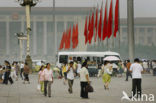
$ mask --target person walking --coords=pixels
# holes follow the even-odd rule
[[[156,76],[156,61],[155,59],[152,63],[153,75],[154,76]]]
[[[8,61],[4,61],[5,67],[5,72],[4,77],[3,84],[7,84],[6,85],[8,84],[8,79],[10,83],[13,84],[13,81],[10,75],[11,75],[11,66],[9,62]]]
[[[15,62],[15,70],[17,78],[16,80],[18,80],[18,78],[20,67],[18,63],[19,62]]]
[[[82,67],[81,63],[82,62],[78,61],[77,68],[77,75],[80,76],[80,71]]]
[[[23,81],[24,85],[26,80],[28,83],[29,84],[30,84],[29,77],[30,68],[29,67],[27,63],[25,63],[24,68],[24,72],[23,70],[24,76],[24,83]]]
[[[14,61],[11,68],[11,77],[16,79],[17,82],[18,78],[16,74],[16,67],[15,69],[16,65]]]
[[[20,67],[20,76],[23,81],[23,76],[24,64],[25,63],[21,62]]]
[[[3,73],[3,69],[1,65],[0,66],[0,83],[4,82],[3,81],[3,77],[2,79]]]
[[[44,92],[44,72],[43,72],[45,67],[43,66],[45,65],[42,65],[38,74],[39,75],[38,78],[38,83],[40,84],[40,88],[41,92]]]
[[[73,93],[73,89],[72,88],[74,81],[74,71],[73,62],[71,61],[68,68],[67,73],[68,84],[69,88],[68,91],[71,95]]]
[[[126,69],[127,67],[126,76],[126,80],[124,81],[128,81],[128,80],[129,75],[132,79],[131,71],[130,73],[130,67],[131,65],[130,60],[127,60]]]
[[[64,85],[66,85],[67,77],[67,70],[68,66],[66,62],[64,62],[64,65],[62,67],[62,73],[64,81],[64,83],[63,81]]]
[[[118,71],[119,74],[118,77],[122,77],[123,69],[124,67],[121,61],[118,63],[119,71],[118,69],[119,73]]]
[[[137,99],[139,95],[141,99],[142,88],[141,90],[141,87],[142,77],[141,73],[143,72],[143,68],[139,62],[139,60],[137,57],[135,60],[134,58],[134,63],[132,64],[130,68],[130,72],[132,72],[132,96],[135,96],[136,92],[137,89]]]
[[[47,96],[47,92],[48,92],[48,96],[51,97],[51,85],[53,82],[53,71],[52,71],[50,63],[48,63],[47,62],[46,67],[43,71],[44,79],[44,96]],[[48,87],[48,91],[47,89]]]
[[[88,96],[88,92],[86,90],[87,85],[89,85],[90,84],[89,73],[87,69],[87,62],[84,62],[82,65],[82,69],[81,67],[79,74],[80,72],[80,84],[81,88],[80,97],[82,98],[86,98],[87,100]]]
[[[111,80],[112,70],[113,72],[112,67],[108,61],[105,61],[104,64],[104,70],[103,79],[104,85],[104,89],[107,90],[109,89],[109,85]]]

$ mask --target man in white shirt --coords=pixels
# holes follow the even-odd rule
[[[89,73],[87,69],[87,62],[84,62],[82,65],[82,70],[81,68],[79,74],[80,72],[80,81],[81,91],[80,95],[82,98],[86,98],[87,100],[88,96],[88,91],[86,89],[87,85],[90,84],[89,75]]]
[[[140,63],[139,65],[139,60],[137,57],[134,61],[134,63],[130,66],[130,70],[132,73],[132,92],[133,94],[131,95],[135,96],[136,92],[136,88],[137,90],[137,99],[139,94],[141,99],[141,85],[142,77],[141,73],[143,72],[143,67],[142,67]]]
[[[74,78],[74,71],[73,62],[70,62],[67,72],[67,76],[69,88],[68,91],[70,94],[73,93],[72,86],[73,86]]]

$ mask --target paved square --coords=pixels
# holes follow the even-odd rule
[[[75,79],[73,89],[74,93],[73,94],[69,94],[67,90],[68,90],[68,86],[63,84],[63,80],[57,79],[55,79],[53,84],[52,85],[52,96],[51,98],[47,97],[45,97],[38,91],[37,90],[37,77],[39,77],[35,74],[31,75],[30,74],[30,78],[31,84],[23,84],[21,79],[18,80],[20,81],[14,81],[16,82],[12,85],[4,85],[0,84],[0,103],[133,103],[126,100],[122,101],[121,100],[122,95],[123,97],[122,91],[124,91],[130,95],[131,91],[131,80],[130,78],[128,82],[125,81],[125,76],[121,78],[113,77],[110,86],[110,90],[104,90],[103,83],[101,78],[91,78],[93,87],[94,87],[95,91],[94,93],[90,93],[89,95],[90,99],[86,100],[87,99],[81,99],[80,96],[80,87],[79,78]],[[154,94],[156,97],[156,77],[153,76],[148,74],[145,74],[144,73],[142,82],[143,94]],[[156,103],[156,99],[155,102],[135,102],[138,103]]]

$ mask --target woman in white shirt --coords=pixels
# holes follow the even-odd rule
[[[88,92],[86,91],[86,87],[89,83],[90,85],[89,74],[89,73],[87,69],[87,62],[84,62],[82,65],[82,67],[80,71],[80,79],[81,91],[80,96],[83,98],[88,98]]]
[[[104,70],[103,79],[105,91],[107,89],[109,89],[109,84],[111,80],[112,68],[112,67],[107,60],[106,62],[105,60],[104,65]]]
[[[50,63],[47,63],[46,67],[43,72],[44,74],[44,95],[47,96],[47,86],[48,88],[48,96],[51,97],[51,85],[53,82],[53,72],[51,68],[50,67]]]
[[[78,76],[79,76],[82,65],[81,65],[80,61],[78,61],[77,68],[77,72]]]
[[[12,78],[16,78],[16,82],[18,79],[16,73],[15,66],[15,62],[13,62],[11,69],[11,76]]]

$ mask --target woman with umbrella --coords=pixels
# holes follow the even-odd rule
[[[111,80],[112,68],[112,67],[108,61],[106,61],[105,60],[104,65],[103,71],[104,73],[102,77],[104,84],[104,89],[106,90],[107,89],[108,90],[109,89],[109,85]]]

